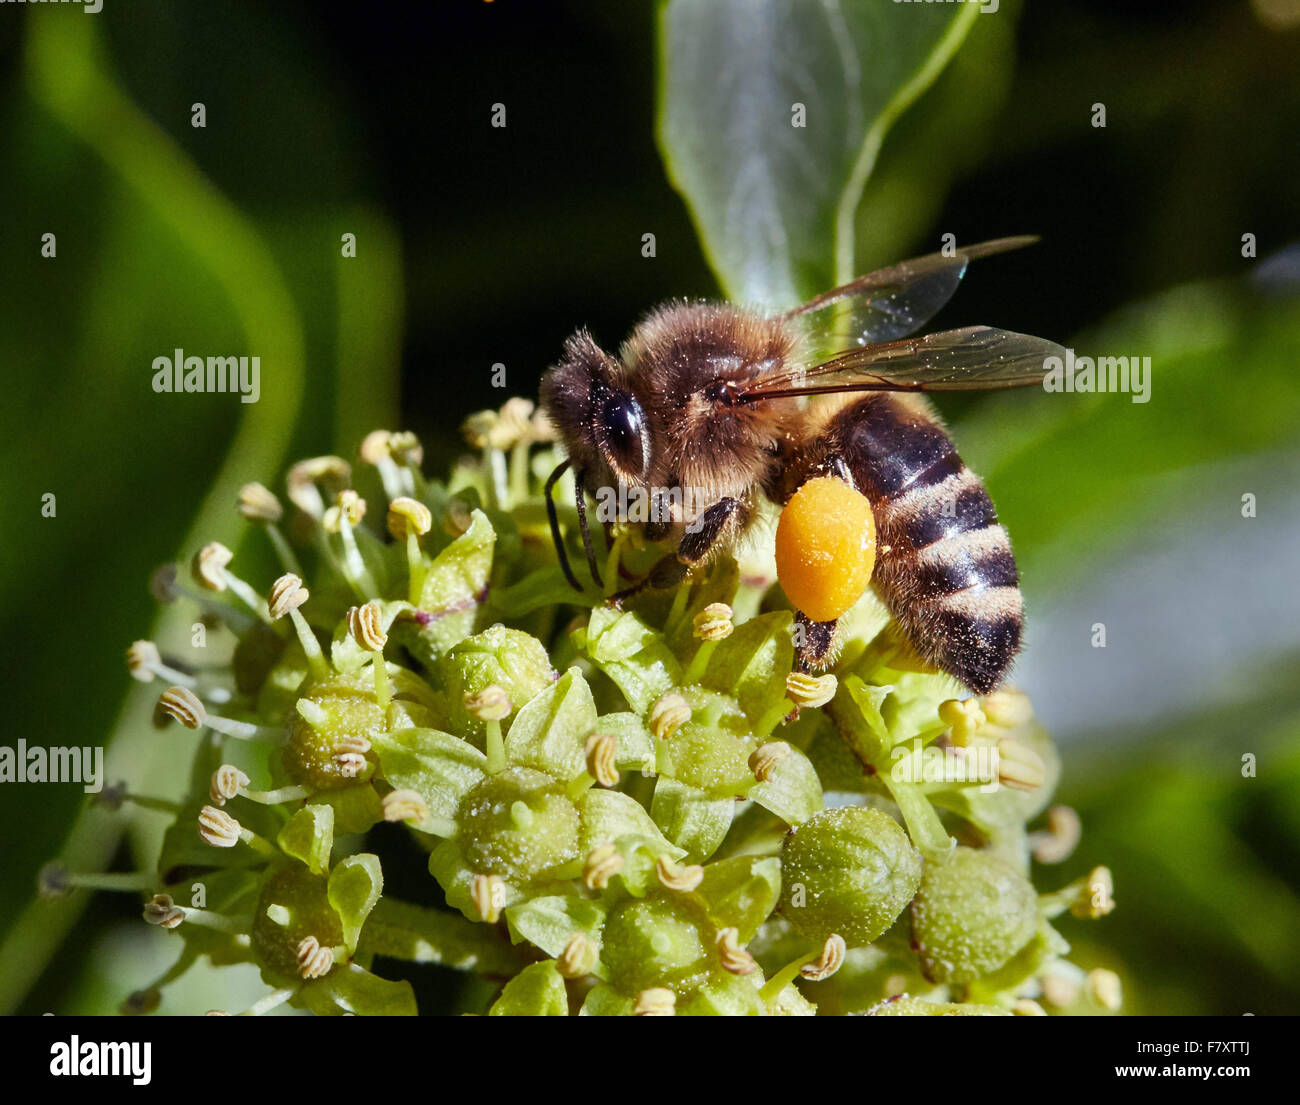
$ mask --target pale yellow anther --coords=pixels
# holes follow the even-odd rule
[[[815,961],[804,965],[800,972],[801,976],[810,981],[821,981],[834,975],[843,964],[847,950],[846,943],[840,935],[833,933],[825,941],[820,957]]]
[[[695,890],[704,879],[704,868],[700,865],[679,865],[666,855],[658,858],[656,865],[656,874],[661,884],[667,888],[675,891],[688,892]]]
[[[977,731],[988,720],[977,698],[968,698],[963,700],[949,699],[939,705],[938,714],[941,721],[950,728],[953,742],[959,746],[966,746]]]
[[[385,430],[373,430],[363,438],[359,450],[359,457],[364,464],[375,466],[390,458],[390,432]]]
[[[282,519],[283,509],[278,497],[259,482],[251,482],[240,487],[237,498],[237,507],[240,514],[247,520],[255,522],[277,523]]]
[[[610,879],[619,873],[624,867],[624,859],[611,842],[597,846],[589,853],[584,864],[583,877],[584,884],[590,889],[603,890],[608,886]]]
[[[498,721],[504,719],[511,713],[513,706],[504,688],[495,684],[491,684],[476,694],[467,694],[464,698],[464,706],[471,715],[482,721]]]
[[[234,765],[224,764],[214,771],[210,781],[210,799],[218,806],[223,806],[225,802],[236,797],[240,789],[249,786],[251,780],[248,775]]]
[[[731,635],[734,630],[732,608],[727,604],[718,602],[709,604],[693,618],[694,637],[706,641],[722,640]]]
[[[1032,791],[1042,786],[1046,778],[1046,764],[1037,751],[1026,742],[1013,737],[1003,737],[997,741],[997,759],[998,781],[1002,784],[1017,790]]]
[[[592,734],[585,743],[586,770],[599,785],[606,787],[614,787],[620,780],[620,774],[616,765],[618,742],[615,736],[607,734]]]
[[[532,417],[535,407],[533,401],[520,397],[511,397],[500,407],[498,429],[501,433],[511,435],[511,443],[530,440],[532,435]]]
[[[363,772],[367,764],[367,760],[365,756],[359,753],[349,751],[336,754],[332,756],[333,763],[338,767],[340,774],[348,778],[356,778]]]
[[[300,577],[291,573],[286,573],[278,578],[272,585],[268,594],[268,604],[269,614],[272,620],[278,620],[304,604],[311,595]]]
[[[1021,998],[1012,1005],[1011,1012],[1017,1016],[1046,1016],[1048,1015],[1041,1005],[1037,1002],[1031,999],[1025,998]]]
[[[405,540],[408,534],[414,533],[417,537],[427,534],[432,526],[432,513],[424,503],[405,496],[394,499],[390,502],[386,517],[388,531],[396,540]]]
[[[384,820],[390,822],[405,822],[420,825],[429,818],[431,811],[422,796],[416,791],[409,789],[399,789],[386,794],[382,801],[382,809]]]
[[[557,969],[563,978],[576,979],[590,974],[597,964],[599,956],[599,949],[593,940],[583,932],[579,931],[572,934],[557,960]]]
[[[228,1012],[217,1009],[212,1009],[205,1012],[204,1016],[209,1017],[224,1017],[233,1015]]]
[[[787,742],[778,740],[765,743],[755,750],[748,759],[748,766],[753,773],[757,782],[762,783],[768,781],[779,763],[791,754],[792,748]]]
[[[490,924],[497,923],[504,903],[504,884],[499,876],[475,874],[471,882],[471,898],[481,919]]]
[[[319,520],[324,512],[324,502],[316,483],[324,481],[334,488],[345,487],[351,483],[351,467],[344,459],[334,456],[323,456],[300,461],[291,467],[286,479],[289,499],[304,512]]]
[[[220,592],[227,588],[226,567],[234,558],[231,550],[219,542],[211,542],[199,550],[195,555],[192,562],[192,574],[196,582],[207,590]]]
[[[1119,976],[1114,971],[1103,968],[1097,968],[1088,973],[1086,987],[1089,996],[1093,1001],[1109,1011],[1118,1012],[1122,1006],[1122,984]]]
[[[691,707],[680,693],[669,692],[656,701],[651,708],[648,725],[655,737],[662,739],[670,738],[682,725],[689,721],[692,715]]]
[[[143,911],[143,918],[148,924],[168,929],[173,929],[180,925],[185,919],[185,913],[183,909],[175,905],[174,901],[170,895],[164,893],[153,896],[145,905]]]
[[[1021,691],[1007,688],[993,692],[983,698],[981,707],[989,722],[1004,728],[1015,728],[1027,723],[1033,719],[1034,713],[1029,697]]]
[[[189,729],[199,729],[207,719],[206,707],[194,692],[185,687],[173,686],[163,692],[158,701],[159,708],[167,715]]]
[[[388,440],[389,455],[400,465],[410,468],[418,468],[423,462],[423,448],[417,436],[412,431],[395,431],[389,435]]]
[[[499,436],[497,432],[500,419],[498,412],[493,410],[481,410],[471,414],[461,423],[461,431],[468,444],[475,448],[498,447]]]
[[[1045,831],[1030,834],[1033,857],[1040,863],[1049,864],[1062,862],[1072,854],[1081,837],[1081,823],[1078,815],[1070,806],[1056,805],[1047,810],[1047,827]]]
[[[319,978],[329,973],[334,964],[334,953],[331,948],[321,946],[316,937],[309,935],[300,941],[296,950],[296,956],[299,967],[299,973],[302,978],[308,980]]]
[[[1071,908],[1071,913],[1082,918],[1097,919],[1108,914],[1114,910],[1115,906],[1113,876],[1106,866],[1097,866],[1087,876],[1081,897]]]
[[[346,617],[349,634],[355,643],[366,651],[379,653],[383,651],[387,641],[387,634],[383,624],[383,610],[381,604],[374,599],[367,603],[349,608]]]
[[[675,1016],[676,995],[672,990],[661,987],[653,987],[640,992],[637,996],[634,1006],[634,1016]]]
[[[342,515],[351,527],[359,525],[367,512],[367,502],[355,490],[346,489],[339,492],[337,498],[337,505]]]
[[[752,973],[758,966],[751,953],[739,944],[739,931],[733,927],[720,929],[716,943],[719,960],[724,969],[730,973],[743,976]]]
[[[145,683],[152,681],[155,676],[155,670],[161,663],[160,653],[155,644],[148,640],[137,640],[129,646],[126,653],[128,670],[132,678]]]
[[[1078,999],[1080,992],[1080,984],[1072,979],[1058,975],[1046,975],[1040,981],[1043,999],[1050,1004],[1058,1008],[1065,1008],[1074,1004]]]
[[[205,843],[215,847],[230,848],[239,843],[242,827],[238,821],[220,809],[210,805],[204,805],[198,815],[198,834]]]
[[[786,694],[790,701],[800,708],[816,708],[826,705],[835,697],[838,687],[837,677],[829,673],[819,676],[803,672],[791,672],[786,678]]]

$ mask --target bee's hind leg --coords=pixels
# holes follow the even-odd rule
[[[804,672],[823,670],[832,664],[837,649],[836,638],[837,620],[821,622],[814,621],[802,612],[798,612],[795,620],[794,637],[796,660],[800,670]]]

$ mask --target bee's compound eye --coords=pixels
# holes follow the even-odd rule
[[[639,478],[644,475],[649,465],[645,418],[641,406],[634,396],[626,393],[613,393],[606,398],[600,410],[599,440],[608,459],[621,474]]]
[[[777,526],[775,552],[778,579],[792,604],[815,622],[832,621],[847,612],[862,595],[870,582],[876,556],[876,533],[873,513],[867,498],[836,477],[818,477],[803,484],[784,507]]]

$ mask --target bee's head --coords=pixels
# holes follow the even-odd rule
[[[622,365],[599,347],[584,329],[567,339],[563,359],[546,373],[541,385],[541,402],[576,469],[589,471],[591,486],[616,481],[631,484],[643,482],[650,468],[651,452],[650,427],[641,403],[627,386]]]

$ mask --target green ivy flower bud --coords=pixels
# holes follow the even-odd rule
[[[581,859],[579,848],[579,814],[560,784],[547,775],[527,768],[512,767],[477,784],[461,801],[456,819],[462,833],[457,839],[468,866],[476,872],[497,875],[518,887],[557,876],[559,871]]]
[[[926,977],[936,982],[967,983],[1000,968],[1030,940],[1037,927],[1037,896],[1028,880],[1003,860],[992,854],[960,846],[941,864],[927,864],[912,910],[913,939]]]
[[[516,710],[552,683],[554,675],[546,649],[535,637],[521,631],[496,625],[457,644],[440,663],[440,673],[447,698],[450,731],[482,748],[485,742],[486,725],[466,708],[465,701],[492,685],[501,687]]]
[[[616,907],[609,915],[602,934],[602,959],[609,972],[609,982],[624,994],[633,995],[655,988],[669,988],[681,994],[697,987],[718,964],[717,955],[701,931],[710,927],[693,903],[679,896],[655,895],[645,899],[628,901]]]
[[[334,789],[355,784],[364,767],[363,760],[373,761],[369,740],[387,729],[386,711],[376,701],[373,677],[368,673],[335,674],[307,687],[288,721],[289,739],[283,751],[283,762],[286,772],[294,782],[320,790]]]
[[[837,932],[850,947],[868,945],[889,928],[911,900],[921,880],[922,859],[901,827],[884,813],[870,808],[846,807],[817,812],[786,838],[782,856],[782,911],[798,931],[821,943]]]
[[[299,863],[276,868],[265,882],[259,897],[251,934],[252,950],[262,970],[283,978],[302,978],[304,969],[311,974],[317,973],[323,957],[304,955],[304,942],[315,941],[315,948],[328,949],[344,944],[341,920],[327,898],[327,879],[312,874]]]

